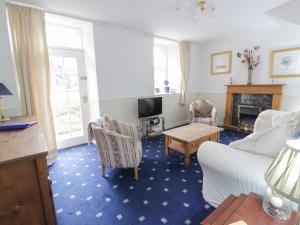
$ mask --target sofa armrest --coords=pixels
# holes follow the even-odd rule
[[[218,171],[235,176],[245,176],[249,175],[249,169],[255,165],[256,169],[261,170],[259,171],[266,171],[269,166],[273,160],[273,158],[268,157],[232,148],[229,146],[214,142],[209,141],[204,143],[200,146],[197,154],[200,165],[204,165],[213,168]],[[262,172],[260,178],[263,179],[264,172]]]
[[[214,124],[212,125],[217,126],[217,109],[214,105],[211,112],[211,118],[213,119],[214,123]]]
[[[215,206],[219,205],[223,201],[231,194],[238,196],[242,193],[249,194],[251,191],[259,194],[264,194],[264,187],[266,183],[264,179],[264,174],[267,169],[274,159],[267,157],[235,149],[223,144],[212,142],[205,142],[200,146],[197,154],[198,160],[203,171],[203,196],[206,201]]]

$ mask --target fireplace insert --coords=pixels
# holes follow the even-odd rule
[[[258,117],[259,113],[263,111],[263,107],[261,106],[245,104],[239,104],[238,107],[238,130],[243,131],[249,132],[253,132],[254,128],[254,124],[257,117]]]

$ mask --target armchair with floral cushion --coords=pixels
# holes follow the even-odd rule
[[[213,126],[217,126],[217,108],[210,102],[201,97],[196,101],[191,103],[190,106],[190,122],[193,123],[200,123]]]
[[[141,161],[142,156],[142,152],[141,133],[139,127],[133,124],[126,123],[122,121],[112,119],[105,117],[92,122],[88,125],[89,143],[91,143],[95,139],[99,155],[99,158],[102,169],[102,176],[105,176],[105,172],[106,168],[134,168],[134,179],[138,180],[138,167]]]

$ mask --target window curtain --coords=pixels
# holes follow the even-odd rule
[[[180,43],[179,44],[180,59],[181,73],[181,91],[180,104],[184,105],[187,104],[188,92],[188,86],[190,70],[190,43],[186,42],[182,42]]]
[[[54,127],[50,99],[50,68],[49,63],[48,48],[46,40],[45,21],[45,15],[42,11],[35,9],[8,3],[6,5],[8,14],[13,50],[15,69],[17,75],[20,92],[21,107],[23,115],[36,115],[39,123],[43,131],[48,150],[48,163],[52,163],[56,158],[57,151]]]

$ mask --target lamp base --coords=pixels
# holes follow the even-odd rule
[[[1,118],[0,116],[0,122],[6,122],[10,120],[11,119],[7,117],[5,118]]]
[[[292,202],[289,200],[278,194],[268,186],[266,185],[264,198],[263,201],[263,209],[265,213],[277,220],[288,220],[291,218],[292,212]]]

